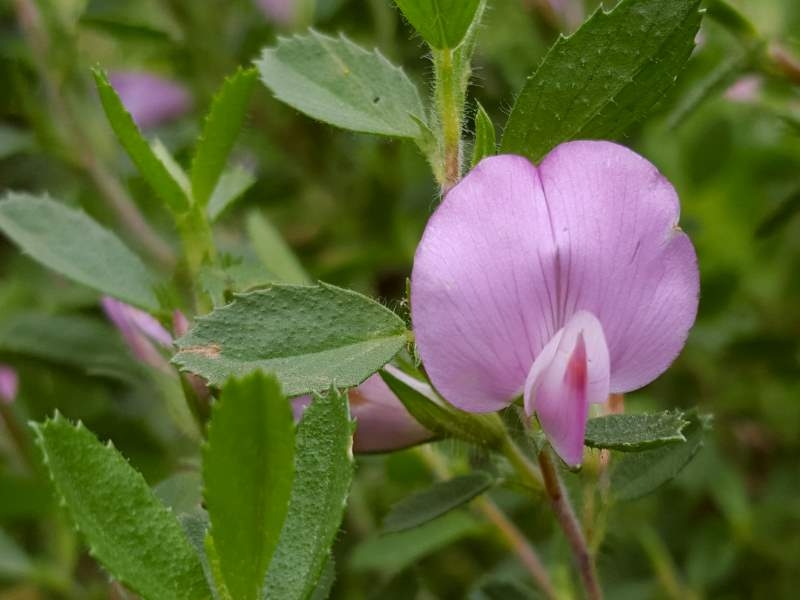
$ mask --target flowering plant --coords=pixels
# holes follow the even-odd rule
[[[655,152],[627,138],[671,92],[695,49],[702,20],[701,0],[620,0],[614,8],[585,15],[580,2],[532,2],[535,19],[549,32],[560,32],[530,76],[514,88],[515,101],[497,139],[501,110],[488,111],[470,95],[494,6],[485,0],[396,0],[391,8],[372,3],[376,23],[403,22],[431,58],[431,98],[424,97],[413,73],[343,35],[324,33],[326,19],[348,9],[335,2],[258,2],[212,11],[165,1],[165,32],[133,9],[119,22],[90,2],[79,25],[185,43],[178,55],[195,69],[193,80],[103,59],[92,71],[92,91],[80,97],[101,107],[106,120],[94,124],[60,85],[84,85],[87,74],[60,77],[52,45],[75,30],[55,26],[63,16],[40,3],[18,0],[16,14],[57,126],[39,133],[62,147],[61,159],[94,186],[110,211],[99,219],[45,194],[9,190],[0,201],[0,231],[27,256],[59,275],[57,286],[75,285],[74,314],[63,308],[0,325],[0,351],[13,355],[0,366],[0,410],[17,467],[54,495],[61,507],[58,535],[71,544],[67,559],[35,563],[13,539],[0,536],[0,580],[4,544],[18,561],[13,575],[67,597],[87,597],[106,584],[84,575],[77,544],[111,576],[115,597],[200,600],[306,599],[348,595],[349,579],[335,587],[337,571],[398,573],[441,545],[490,530],[514,557],[508,576],[470,579],[471,597],[622,598],[621,586],[597,562],[613,539],[607,535],[622,503],[650,494],[674,479],[696,457],[712,427],[708,411],[665,395],[668,409],[656,410],[641,389],[664,377],[691,339],[701,294],[703,247],[681,228],[678,189],[656,168]],[[383,183],[366,193],[371,199],[396,188],[413,199],[417,229],[399,225],[397,253],[378,235],[356,265],[346,255],[362,223],[339,223],[339,210],[350,201],[345,185],[334,202],[314,177],[303,176],[304,190],[294,200],[308,222],[286,230],[297,248],[327,226],[339,249],[309,264],[253,204],[283,192],[269,180],[328,169],[338,178],[361,182],[370,164],[381,164]],[[87,396],[99,385],[118,416],[136,413],[167,452],[149,465],[119,427],[53,400],[44,411],[24,412],[30,376],[18,354],[79,370]],[[341,539],[344,514],[369,503],[371,468],[393,464],[386,455],[410,457],[437,481],[393,504],[377,533],[351,551]],[[741,13],[721,0],[714,0],[708,14],[746,42],[746,62],[787,81],[800,73],[790,52],[766,44]],[[638,537],[673,597],[694,597],[672,572],[664,545],[648,527]],[[237,68],[199,50],[215,35],[218,18],[248,53]],[[370,285],[342,273],[362,272],[385,256],[398,273],[381,301],[360,292]],[[343,136],[324,152],[295,134],[294,127],[321,128],[307,118],[366,136]],[[517,501],[554,525],[552,536],[508,516]],[[702,89],[705,96],[723,91],[745,71],[744,62]],[[701,104],[695,93],[681,99],[669,119],[679,120]],[[420,185],[402,176],[404,160],[426,165]],[[190,122],[194,109],[208,106],[197,136]],[[319,26],[284,37],[272,31],[304,27],[313,17]],[[273,167],[260,165],[284,151],[295,157]],[[370,531],[375,523],[355,516],[347,526]],[[230,72],[215,94],[210,75]],[[396,139],[397,144],[374,145],[374,136]],[[267,136],[252,135],[266,121]],[[96,151],[113,147],[110,160]],[[100,224],[112,214],[116,227]]]

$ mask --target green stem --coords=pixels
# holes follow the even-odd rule
[[[601,600],[602,596],[592,555],[589,549],[582,529],[576,517],[565,488],[550,454],[549,448],[545,447],[540,453],[538,457],[546,491],[550,499],[551,506],[571,548],[588,600]]]
[[[539,555],[524,535],[508,517],[492,500],[485,496],[481,496],[473,501],[473,506],[493,525],[508,548],[515,553],[519,561],[526,569],[548,600],[554,600],[558,597],[551,579]],[[449,479],[452,475],[448,467],[439,454],[429,446],[420,446],[418,452],[420,457],[439,480]]]
[[[530,461],[508,435],[503,445],[500,450],[510,463],[520,477],[524,485],[534,490],[541,491],[545,490],[542,475],[535,465],[533,465]]]
[[[202,206],[194,205],[190,211],[183,215],[176,216],[176,223],[180,235],[186,267],[188,271],[189,279],[193,288],[196,314],[202,314],[210,310],[211,306],[205,294],[200,294],[197,289],[199,272],[203,265],[216,261],[216,248],[210,223]]]
[[[462,141],[461,137],[463,109],[465,99],[462,84],[463,74],[456,72],[456,51],[452,49],[432,49],[435,75],[435,100],[440,126],[440,148],[442,165],[439,183],[444,194],[457,183],[461,176]]]

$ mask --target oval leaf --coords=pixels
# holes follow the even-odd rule
[[[672,479],[690,462],[702,446],[705,433],[710,429],[711,418],[707,415],[698,415],[696,411],[685,414],[690,423],[684,432],[686,443],[673,444],[643,452],[624,454],[616,461],[611,474],[611,486],[614,497],[620,500],[630,500],[646,495]]]
[[[407,498],[394,505],[384,521],[383,530],[388,533],[401,531],[419,526],[465,504],[489,489],[494,482],[494,478],[486,472],[478,471],[473,473],[453,478],[447,481],[437,482],[430,487]]]
[[[225,585],[234,598],[245,600],[260,599],[263,581],[286,516],[294,473],[294,421],[289,401],[283,395],[275,378],[256,371],[242,380],[231,380],[225,385],[220,400],[215,403],[203,457],[204,498],[211,523],[211,532]]]
[[[195,328],[177,342],[180,351],[172,360],[183,369],[201,375],[213,385],[220,385],[232,376],[240,376],[259,369],[275,373],[288,397],[327,389],[333,384],[345,387],[358,385],[390,360],[405,344],[405,327],[402,320],[380,304],[354,292],[324,284],[315,286],[274,285],[265,289],[237,296],[234,302],[198,319]]]
[[[111,445],[103,445],[81,424],[75,427],[57,414],[55,418],[34,427],[44,460],[56,490],[88,544],[93,556],[117,579],[146,600],[189,600],[210,599],[210,594],[199,559],[186,537],[178,521],[157,498],[144,480]]]
[[[305,411],[297,432],[295,475],[288,512],[279,543],[269,567],[263,598],[279,598],[283,600],[303,600],[313,593],[329,558],[329,551],[341,522],[353,473],[352,438],[354,427],[349,414],[347,395],[332,389],[323,397],[317,396]]]
[[[597,448],[605,448],[623,451],[641,451],[667,444],[687,441],[682,432],[690,423],[680,411],[666,411],[656,414],[622,414],[608,415],[588,420],[586,425],[585,442],[586,446]]]
[[[424,111],[417,88],[409,79],[402,69],[393,65],[376,50],[369,52],[342,36],[333,38],[311,30],[308,34],[279,40],[276,47],[265,49],[256,63],[264,83],[278,99],[311,117],[341,128],[363,132],[398,137],[417,138],[420,134],[420,129],[414,118],[424,121]]]
[[[25,252],[45,266],[75,281],[134,305],[151,311],[158,310],[159,304],[152,290],[153,281],[142,261],[112,233],[95,222],[83,212],[65,206],[48,198],[19,193],[9,193],[0,203],[0,229]]]
[[[502,141],[502,152],[521,154],[536,162],[559,143],[575,139],[616,139],[634,123],[642,119],[672,85],[691,54],[700,22],[699,0],[624,0],[608,14],[600,9],[573,35],[558,40],[548,53],[534,75],[528,79],[511,112]]]
[[[439,49],[450,48],[455,48],[461,43],[474,20],[482,0],[394,0],[402,13],[418,33],[432,46]]]

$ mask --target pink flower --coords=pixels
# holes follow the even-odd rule
[[[736,81],[725,91],[724,96],[727,100],[738,103],[751,103],[757,101],[763,89],[763,79],[760,75],[750,74],[743,76]]]
[[[363,453],[391,451],[407,447],[429,439],[434,435],[413,418],[379,375],[375,374],[349,393],[350,412],[357,422],[354,438],[354,451]],[[432,398],[433,392],[429,386],[403,373],[394,367],[388,365],[385,369],[424,395]],[[308,396],[302,396],[292,400],[295,419],[299,420],[312,399]]]
[[[173,342],[171,334],[151,315],[125,303],[105,295],[101,300],[101,306],[109,319],[121,333],[127,344],[135,356],[144,363],[167,372],[172,371],[161,349],[171,349]]]
[[[280,26],[290,26],[294,24],[298,16],[301,0],[256,0],[256,4],[267,19]]]
[[[117,71],[109,73],[109,79],[124,105],[140,128],[147,129],[175,119],[185,114],[190,110],[192,102],[188,90],[182,85],[174,81],[151,73],[132,71]]]
[[[0,364],[0,403],[9,404],[13,403],[16,398],[18,389],[18,375],[14,369],[8,365]]]
[[[435,387],[451,403],[470,412],[487,412],[501,409],[522,393],[527,414],[536,414],[555,451],[570,465],[580,465],[589,404],[606,401],[609,394],[627,392],[646,385],[664,372],[681,350],[695,318],[698,304],[699,278],[695,252],[690,240],[677,226],[680,205],[674,189],[652,164],[633,152],[610,142],[584,141],[561,144],[536,167],[523,157],[506,155],[485,159],[450,192],[429,221],[415,257],[411,286],[412,316],[420,356]]]

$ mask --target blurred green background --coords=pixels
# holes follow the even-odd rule
[[[650,497],[616,506],[611,513],[598,564],[610,598],[797,598],[800,582],[800,86],[764,69],[734,69],[703,103],[682,110],[709,78],[744,55],[741,43],[721,26],[706,18],[688,69],[651,118],[621,140],[656,164],[675,185],[682,199],[682,225],[696,245],[701,271],[701,312],[681,358],[658,382],[625,398],[637,410],[696,406],[715,415],[714,432],[698,457],[679,478]],[[110,208],[102,177],[111,176],[167,239],[177,243],[167,215],[115,143],[91,84],[90,68],[150,71],[178,80],[190,90],[193,110],[146,133],[163,141],[184,166],[213,92],[237,65],[250,63],[262,47],[311,23],[324,32],[341,32],[403,65],[424,93],[429,89],[430,64],[424,48],[388,0],[305,0],[286,22],[276,22],[249,0],[17,0],[0,4],[0,188],[46,192],[118,231],[134,249],[142,246]],[[438,198],[429,167],[414,145],[340,131],[313,121],[274,100],[260,85],[235,152],[235,161],[256,172],[257,182],[217,226],[217,240],[233,262],[258,259],[258,240],[248,236],[248,216],[257,210],[277,227],[315,278],[368,293],[395,308],[402,307],[414,249]],[[113,442],[154,485],[178,472],[191,479],[196,463],[194,442],[174,424],[175,382],[136,363],[99,309],[96,295],[43,270],[0,238],[0,360],[20,372],[20,393],[12,409],[19,422],[42,419],[57,409]],[[338,572],[334,598],[532,598],[510,581],[521,569],[480,519],[464,516],[389,542],[376,536],[390,505],[433,479],[417,450],[361,458],[349,508],[335,551]],[[0,426],[0,599],[125,598],[86,554],[50,496],[34,457],[27,463]],[[567,31],[598,3],[563,0],[491,0],[478,40],[472,91],[501,129],[515,94],[558,34],[542,5],[564,10]],[[540,550],[556,579],[569,588],[567,552],[545,509],[506,489],[493,495]],[[795,0],[740,0],[733,3],[754,22],[763,37],[800,56],[800,3]],[[482,460],[467,449],[445,442],[439,448],[456,466]],[[34,562],[35,569],[20,569],[20,549]]]

